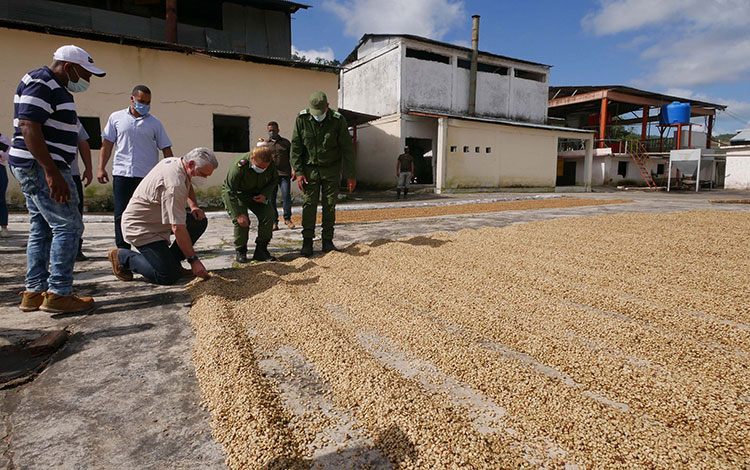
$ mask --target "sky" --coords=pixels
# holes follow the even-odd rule
[[[396,33],[411,34],[469,47],[471,39],[471,15],[480,14],[480,50],[507,56],[551,65],[550,85],[624,85],[651,91],[727,105],[728,109],[717,117],[714,134],[730,133],[743,128],[750,128],[750,0],[384,0],[295,0],[313,7],[293,14],[292,27],[293,49],[310,58],[321,57],[343,61],[365,33]]]

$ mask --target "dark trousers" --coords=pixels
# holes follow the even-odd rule
[[[283,209],[283,217],[285,221],[290,221],[292,213],[291,202],[291,178],[288,176],[279,176],[279,184],[277,188],[273,193],[271,200],[275,216],[275,221],[278,221],[277,194],[280,189],[281,192],[282,203]]]
[[[130,249],[130,244],[124,241],[122,234],[121,223],[122,215],[129,201],[137,187],[143,178],[135,178],[119,176],[113,176],[114,217],[115,231],[116,247],[124,249]]]
[[[77,192],[79,197],[78,208],[79,213],[83,216],[84,201],[83,200],[84,197],[82,181],[80,175],[73,175],[72,178],[75,184]],[[80,237],[78,250],[80,254],[82,250],[82,245],[83,241],[82,236]],[[85,224],[84,227],[85,230]]]
[[[185,257],[175,239],[170,247],[167,241],[162,240],[136,247],[140,253],[127,249],[120,249],[118,253],[118,261],[124,267],[140,274],[149,281],[157,284],[166,285],[174,284],[180,277],[180,263]],[[207,229],[208,219],[198,221],[188,212],[186,219],[186,226],[193,245]]]
[[[4,227],[8,225],[8,209],[6,201],[6,192],[8,185],[8,177],[5,165],[0,165],[0,226]]]

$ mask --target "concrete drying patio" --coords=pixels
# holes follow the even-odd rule
[[[43,312],[21,313],[17,308],[17,292],[23,289],[25,223],[11,223],[13,238],[0,241],[2,292],[0,296],[0,342],[5,377],[14,376],[10,361],[19,366],[13,386],[0,391],[2,402],[0,429],[0,467],[11,468],[146,468],[224,468],[224,456],[210,434],[208,411],[203,408],[191,356],[194,340],[188,316],[190,300],[183,286],[159,287],[140,282],[124,283],[113,278],[105,254],[113,245],[111,222],[87,222],[84,249],[91,261],[76,264],[76,289],[83,295],[93,295],[100,306],[89,316],[51,317]],[[341,248],[353,243],[472,228],[500,227],[512,224],[563,217],[632,212],[658,213],[702,209],[750,212],[750,204],[711,204],[708,199],[745,199],[747,192],[655,193],[632,192],[577,194],[570,196],[599,199],[631,199],[632,203],[443,216],[341,225],[336,230],[336,242]],[[231,222],[217,213],[197,247],[208,268],[217,272],[232,267]],[[18,347],[49,332],[65,328],[71,335],[59,351],[35,357],[24,356]],[[530,197],[526,194],[478,194],[436,198],[422,198],[397,204],[408,206]],[[302,239],[298,229],[276,231],[270,247],[287,260],[293,259]],[[380,201],[374,207],[393,206],[395,201]]]

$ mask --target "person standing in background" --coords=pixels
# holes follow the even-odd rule
[[[8,177],[6,168],[8,163],[8,152],[10,148],[10,139],[6,136],[0,133],[0,238],[6,238],[10,236],[8,228],[8,209],[6,201],[6,193],[8,185]]]
[[[79,197],[78,206],[79,213],[83,216],[84,200],[84,194],[83,190],[85,181],[85,187],[89,186],[93,180],[93,174],[91,154],[91,150],[88,141],[90,137],[79,120],[78,127],[78,152],[84,164],[83,178],[79,168],[78,155],[71,164],[71,174]],[[81,235],[78,247],[78,252],[76,258],[77,261],[86,261],[88,258],[83,254],[82,249],[83,240]]]
[[[279,178],[278,188],[272,193],[271,202],[275,216],[273,229],[278,231],[278,221],[277,194],[280,189],[282,201],[284,222],[289,229],[294,229],[295,225],[291,220],[292,211],[291,208],[291,183],[295,178],[295,173],[291,166],[290,159],[290,152],[291,144],[289,140],[280,136],[278,122],[270,121],[267,126],[269,137],[266,142],[273,154],[274,161]]]
[[[404,148],[404,153],[397,158],[397,164],[396,171],[398,183],[397,184],[397,199],[399,199],[403,190],[404,199],[406,199],[408,194],[409,186],[410,181],[414,174],[414,161],[409,152],[409,148],[408,146]]]
[[[97,179],[102,185],[110,181],[106,169],[106,165],[115,149],[112,172],[113,180],[115,238],[117,248],[129,249],[130,245],[123,238],[121,226],[122,215],[139,183],[159,161],[159,151],[161,150],[165,158],[173,157],[172,145],[161,122],[150,113],[151,90],[143,85],[138,85],[132,90],[130,107],[111,114],[102,133],[102,147],[98,164]]]

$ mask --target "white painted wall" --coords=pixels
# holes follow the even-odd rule
[[[742,151],[727,152],[726,159],[726,167],[724,183],[724,188],[729,189],[750,190],[750,147]]]
[[[375,185],[396,185],[395,169],[397,157],[402,153],[403,147],[401,135],[402,115],[397,114],[385,117],[359,127],[357,137],[357,152],[356,172],[358,181],[364,184]]]
[[[386,116],[399,112],[400,67],[401,61],[400,49],[395,44],[386,44],[384,48],[374,51],[369,55],[358,61],[347,66],[341,71],[339,89],[339,106],[345,109],[378,116]],[[389,52],[388,47],[392,48]]]
[[[380,116],[417,109],[423,109],[461,114],[468,113],[469,95],[469,70],[457,66],[459,59],[469,60],[469,52],[404,38],[393,40],[366,41],[359,49],[357,61],[347,64],[341,72],[339,100],[343,108]],[[549,69],[542,66],[479,54],[479,62],[508,68],[508,76],[478,71],[476,107],[477,114],[481,116],[506,118],[545,124],[547,116]],[[407,48],[440,54],[449,58],[449,63],[406,57]],[[545,77],[543,83],[514,76],[515,68],[540,74]]]
[[[555,187],[558,134],[553,131],[546,130],[450,119],[448,126],[446,161],[446,188],[539,187]],[[463,151],[464,146],[470,147],[468,152]],[[487,147],[491,149],[490,153],[485,152]],[[456,147],[455,151],[451,151],[451,147]],[[479,146],[479,152],[474,151]]]

